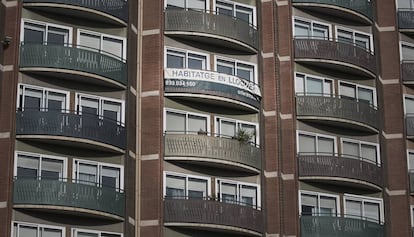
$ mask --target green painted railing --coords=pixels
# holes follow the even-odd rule
[[[373,7],[372,5],[372,1],[366,0],[293,0],[293,3],[305,3],[324,4],[331,5],[351,10],[361,14],[372,20],[372,11]]]
[[[124,193],[111,187],[101,187],[94,183],[89,184],[85,184],[66,182],[66,180],[36,179],[36,177],[30,178],[21,178],[19,177],[14,179],[13,204],[41,205],[64,206],[66,207],[82,208],[107,213],[122,217],[124,214],[124,208],[125,202]]]
[[[414,29],[414,9],[407,9],[401,8],[399,9],[398,10],[398,25],[399,29]]]
[[[381,223],[371,221],[356,217],[353,218],[349,217],[323,216],[300,216],[301,228],[301,237],[385,237],[384,225],[380,224]]]
[[[123,85],[127,85],[127,70],[126,63],[121,59],[104,52],[100,52],[90,48],[86,49],[85,47],[81,48],[83,46],[70,45],[74,47],[68,47],[68,45],[34,43],[22,42],[20,50],[20,68],[42,67],[62,69],[78,71],[94,74],[113,80]]]

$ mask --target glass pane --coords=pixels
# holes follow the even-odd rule
[[[237,76],[241,78],[249,81],[253,81],[254,83],[254,67],[252,65],[240,64],[241,63],[237,64]]]
[[[324,80],[324,86],[323,91],[324,95],[329,96],[333,94],[333,85],[332,81],[328,80]]]
[[[310,28],[310,23],[304,21],[296,20],[295,19],[294,31],[294,35],[297,37],[307,37],[311,35]]]
[[[185,115],[171,112],[167,112],[166,119],[166,131],[169,132],[176,132],[185,133],[186,128],[185,119]]]
[[[22,155],[18,155],[17,166],[17,176],[20,177],[36,177],[40,174],[38,174],[39,164],[40,162],[38,157],[33,157]]]
[[[217,60],[217,72],[222,73],[228,74],[230,75],[234,75],[234,63],[228,62],[221,60]]]
[[[86,164],[78,164],[77,169],[78,167],[77,175],[79,176],[77,177],[78,183],[82,183],[92,185],[96,185],[96,183],[98,183],[97,175],[98,173],[98,168],[96,165]]]
[[[188,56],[188,68],[192,69],[205,70],[206,68],[206,57],[204,56],[193,54],[189,53]]]
[[[341,96],[345,97],[356,98],[356,90],[355,86],[347,84],[341,83],[340,84],[340,92]]]
[[[316,140],[314,136],[300,134],[299,137],[299,152],[302,153],[316,153]]]
[[[102,48],[102,50],[106,52],[116,56],[120,58],[123,58],[123,41],[119,39],[116,39],[107,37],[103,37]]]
[[[237,186],[236,184],[222,183],[221,184],[220,188],[221,192],[221,197],[223,202],[230,203],[236,203],[237,201]]]
[[[251,135],[251,137],[249,141],[255,143],[256,141],[256,127],[255,125],[245,124],[241,124],[241,129],[242,129],[250,135]]]
[[[302,75],[296,75],[295,80],[295,91],[298,95],[302,95],[303,92],[304,94],[304,76]]]
[[[52,92],[48,91],[47,94],[47,106],[48,110],[54,110],[56,111],[65,110],[66,106],[66,95],[61,93],[56,92]]]
[[[27,109],[39,110],[43,107],[42,103],[43,93],[41,90],[26,88],[24,91],[24,108]]]
[[[167,175],[166,180],[166,196],[168,197],[172,197],[181,198],[185,197],[185,179],[184,177],[180,177]]]
[[[337,199],[333,197],[329,197],[321,196],[320,199],[320,211],[321,215],[332,215],[337,213],[336,206],[337,208],[336,200]]]
[[[328,154],[332,155],[335,153],[334,146],[334,139],[328,138],[318,137],[318,153]]]
[[[188,4],[187,8],[192,9],[200,9],[205,10],[206,8],[206,1],[204,0],[188,0]]]
[[[38,237],[37,228],[38,227],[25,226],[19,225],[19,237]]]
[[[405,109],[406,114],[414,114],[414,100],[413,98],[405,97]]]
[[[228,137],[232,137],[236,136],[236,123],[234,122],[225,121],[221,121],[220,124],[220,135],[222,135]]]
[[[240,190],[241,204],[244,205],[257,206],[257,187],[245,185],[241,185]]]
[[[414,169],[414,153],[410,152],[408,156],[409,156],[409,168],[410,170]]]
[[[362,158],[369,160],[375,163],[377,162],[377,151],[376,146],[365,144],[361,144],[361,154]]]
[[[76,234],[78,234],[74,237],[99,237],[99,234],[97,233],[90,233],[77,231]]]
[[[402,59],[405,60],[414,60],[414,46],[403,44],[402,43],[401,49]]]
[[[46,29],[45,26],[36,24],[30,23],[25,22],[24,29],[24,41],[26,42],[30,42],[41,43],[45,41],[45,37],[44,39]]]
[[[64,170],[63,160],[60,160],[45,158],[42,159],[41,168],[41,177],[44,178],[50,179],[54,179],[59,180],[57,179],[63,178],[63,168]]]
[[[101,176],[102,180],[102,186],[117,188],[121,188],[120,185],[120,169],[115,167],[102,166],[102,172]]]
[[[167,3],[167,8],[185,8],[185,0],[168,0]]]
[[[56,229],[47,228],[43,228],[43,230],[41,232],[41,237],[62,237],[62,230]]]
[[[373,91],[369,89],[363,88],[358,88],[358,99],[361,101],[369,102],[369,104],[373,105]]]
[[[104,119],[109,119],[113,121],[121,121],[121,103],[110,101],[103,101],[103,113]]]
[[[353,37],[352,32],[350,32],[338,29],[337,32],[337,37],[339,42],[349,43],[353,43]]]
[[[101,47],[100,42],[101,41],[100,36],[88,34],[86,33],[80,33],[79,41],[79,45],[86,48],[90,50],[98,51],[100,48]]]
[[[168,52],[167,53],[167,68],[184,68],[185,62],[184,64],[185,54],[180,52],[174,52],[170,51]]]
[[[202,131],[206,132],[207,130],[207,119],[208,118],[199,116],[193,115],[189,115],[188,118],[188,132],[192,132],[196,133],[201,130]]]
[[[362,216],[362,205],[360,201],[348,200],[346,200],[346,207],[345,212],[348,217],[353,218],[361,218]]]
[[[342,146],[342,152],[343,156],[351,158],[359,159],[360,158],[359,151],[359,144],[351,142],[345,141],[343,141]]]
[[[188,197],[191,198],[202,198],[207,197],[207,180],[198,179],[194,178],[188,178]]]
[[[301,211],[302,215],[310,215],[317,214],[318,210],[317,209],[317,196],[315,195],[305,194],[301,194]]]
[[[313,37],[315,37],[319,39],[328,39],[329,35],[329,30],[328,26],[324,25],[322,25],[314,23],[313,26]]]
[[[217,14],[223,15],[234,16],[233,13],[233,5],[228,3],[217,1],[216,4],[216,10]]]
[[[323,80],[309,77],[307,77],[306,84],[306,93],[309,95],[322,95],[323,93]]]
[[[370,50],[370,37],[366,35],[358,34],[360,33],[355,33],[355,44],[359,47],[363,48],[364,49]]]
[[[56,44],[63,45],[68,43],[69,35],[69,30],[67,29],[63,29],[55,27],[48,27],[48,33],[47,40],[48,44]]]
[[[364,216],[368,219],[366,220],[372,221],[376,221],[376,222],[380,220],[380,210],[379,203],[374,203],[364,202]]]
[[[251,24],[253,23],[253,9],[241,6],[236,6],[236,16],[237,18],[242,20]]]

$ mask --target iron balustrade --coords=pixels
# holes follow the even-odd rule
[[[342,42],[335,39],[312,37],[301,37],[297,36],[294,40],[295,49],[294,50],[294,55],[296,59],[310,59],[328,60],[337,61],[354,65],[362,68],[369,71],[373,74],[376,74],[376,62],[374,54],[369,50],[365,48],[359,46],[353,43],[346,42]]]
[[[165,141],[164,152],[164,157],[194,157],[207,158],[237,163],[249,166],[259,170],[261,169],[261,151],[259,147],[247,141],[240,141],[236,139],[232,139],[221,137],[203,135],[191,134],[171,134],[167,133],[164,137]]]
[[[300,237],[318,237],[323,236],[346,237],[385,237],[385,231],[384,224],[377,222],[372,221],[367,219],[363,217],[351,216],[344,217],[324,215],[303,215],[300,217],[301,229]]]
[[[94,74],[104,77],[125,85],[127,84],[126,72],[127,73],[126,63],[120,58],[104,51],[87,47],[78,45],[42,43],[31,42],[22,42],[20,48],[20,68],[42,67],[49,68],[67,69]]]
[[[23,0],[23,3],[47,3],[62,4],[69,5],[86,8],[102,12],[120,19],[127,23],[128,19],[128,12],[127,1],[123,0]]]
[[[198,10],[184,9],[180,10],[172,9],[165,9],[165,31],[178,31],[199,32],[199,33],[215,35],[241,42],[257,50],[258,46],[258,33],[256,27],[249,23],[241,19],[223,14],[219,14],[213,11],[209,11],[200,9]]]
[[[363,159],[362,157],[353,157],[343,154],[321,153],[299,153],[298,155],[299,177],[310,177],[314,176],[325,177],[335,177],[346,178],[360,181],[364,181],[375,185],[381,187],[383,186],[382,169],[379,164],[367,159]]]
[[[401,69],[402,81],[405,82],[414,82],[414,60],[403,60],[401,64]]]
[[[399,8],[398,11],[398,25],[399,29],[414,29],[414,9],[412,8]]]
[[[40,110],[24,108],[22,111],[16,111],[16,135],[50,135],[68,137],[72,137],[86,139],[111,145],[125,150],[126,144],[126,130],[122,123],[104,117],[93,114],[81,113],[76,111],[54,110]]]
[[[325,118],[327,117],[358,122],[372,127],[376,129],[379,127],[378,112],[377,108],[369,103],[368,101],[360,100],[332,95],[310,94],[298,94],[296,97],[296,110],[298,116],[311,116]]]
[[[215,200],[209,199],[206,200],[201,198],[202,199],[164,199],[164,223],[174,222],[175,223],[186,223],[209,224],[235,227],[261,233],[263,232],[263,219],[261,211],[249,206],[220,202]]]
[[[93,183],[82,182],[74,180],[60,179],[50,179],[31,177],[15,177],[13,185],[13,201],[14,205],[37,205],[60,206],[87,209],[111,214],[122,217],[124,216],[125,203],[125,199],[123,191],[114,187],[108,187]]]
[[[339,7],[351,10],[360,14],[372,20],[372,10],[373,6],[372,5],[372,1],[366,0],[358,0],[354,1],[344,0],[293,0],[293,3],[308,3],[321,4],[325,4]]]

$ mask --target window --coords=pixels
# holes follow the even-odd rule
[[[329,25],[304,19],[296,19],[298,18],[294,19],[294,36],[297,38],[310,38],[323,39],[328,40],[330,36],[330,27]]]
[[[258,126],[257,124],[243,121],[225,118],[220,117],[216,117],[216,134],[221,137],[225,137],[230,138],[237,137],[240,132],[241,131],[242,131],[246,132],[249,136],[249,142],[256,144],[258,144],[259,143]]]
[[[122,237],[123,235],[119,233],[105,232],[92,230],[80,229],[72,229],[72,237]]]
[[[208,10],[208,1],[204,0],[168,0],[166,1],[167,7],[166,5],[167,9],[183,9],[202,10]]]
[[[23,223],[15,222],[13,223],[12,236],[15,237],[39,237],[37,236],[46,237],[64,237],[65,235],[65,231],[64,227],[53,226],[37,224],[29,223]]]
[[[397,1],[398,5],[398,8],[413,9],[414,7],[414,1],[412,0],[399,0]]]
[[[333,92],[333,81],[329,79],[320,78],[320,77],[302,74],[296,73],[295,79],[296,93],[300,95],[324,95],[329,96],[334,93]]]
[[[192,176],[183,174],[171,173],[165,173],[164,178],[165,189],[164,190],[164,196],[167,198],[176,198],[181,199],[185,198],[194,199],[205,199],[210,196],[210,178],[197,176]]]
[[[361,141],[346,139],[342,139],[342,156],[355,159],[363,159],[366,161],[372,162],[376,164],[380,163],[378,147],[378,144],[370,143]]]
[[[23,24],[22,36],[21,40],[25,42],[43,43],[52,44],[58,44],[62,45],[71,43],[71,39],[72,35],[71,28],[52,24],[48,23],[29,20],[23,19],[22,26]]]
[[[404,98],[404,102],[405,114],[408,115],[413,115],[414,113],[414,97],[409,96],[405,96]]]
[[[227,180],[223,180],[217,179],[216,194],[221,202],[238,204],[243,205],[251,206],[255,208],[260,208],[260,188],[258,185],[254,184],[238,182]]]
[[[102,52],[108,54],[108,55],[117,57],[122,59],[126,59],[126,42],[125,38],[118,37],[99,33],[80,30],[78,33],[78,46],[89,50]]]
[[[355,99],[360,102],[363,101],[368,103],[372,106],[376,106],[377,102],[376,101],[376,96],[375,89],[370,87],[367,87],[349,83],[341,82],[339,84],[339,91],[342,98],[348,98]]]
[[[32,178],[49,179],[60,180],[66,177],[66,158],[60,157],[49,156],[41,154],[30,153],[20,152],[16,152],[15,172],[15,176],[23,178]]]
[[[340,42],[348,43],[353,44],[360,48],[365,49],[368,51],[373,51],[372,42],[372,38],[370,34],[354,31],[350,29],[337,28],[337,41]]]
[[[328,216],[337,216],[339,213],[339,204],[337,195],[332,195],[328,194],[300,191],[300,204],[301,208],[300,211],[301,215],[312,215],[321,216],[319,215]]]
[[[217,72],[226,74],[236,76],[245,80],[257,83],[257,78],[255,70],[255,65],[237,61],[233,60],[229,60],[220,58],[216,58],[216,70]]]
[[[124,121],[124,102],[120,100],[116,100],[111,98],[99,97],[91,95],[82,94],[76,93],[76,101],[77,111],[82,114],[93,116],[97,116],[104,121],[108,121],[108,124],[115,122],[115,121],[122,125]]]
[[[307,154],[334,155],[336,152],[336,139],[333,137],[317,134],[307,133],[303,132],[299,132],[298,135],[298,152],[301,153]]]
[[[414,60],[414,44],[410,44],[405,42],[402,42],[401,45],[401,60]]]
[[[383,210],[382,199],[377,198],[373,198],[360,196],[345,194],[344,197],[344,203],[345,216],[351,218],[363,219],[366,220],[379,223],[383,221]]]
[[[29,85],[19,84],[19,96],[17,105],[19,110],[34,110],[41,111],[39,110],[56,111],[62,111],[66,110],[69,106],[69,92],[46,88],[42,87],[38,87]]]
[[[255,7],[234,2],[228,1],[219,1],[217,0],[215,3],[215,10],[218,15],[226,15],[238,18],[239,19],[249,23],[249,24],[256,25],[256,18],[255,20],[256,11]]]
[[[77,183],[80,183],[90,185],[99,185],[99,186],[115,188],[117,190],[123,190],[123,167],[119,165],[112,164],[106,163],[101,163],[83,160],[74,160],[74,167],[73,176]]]
[[[414,205],[412,205],[410,206],[411,212],[410,210],[411,214],[411,226],[414,227]]]
[[[208,64],[208,55],[205,55],[193,52],[186,51],[180,50],[167,49],[166,52],[166,67],[169,68],[184,68],[202,70],[207,70],[209,69]]]
[[[170,133],[193,134],[195,134],[200,131],[209,132],[209,117],[206,115],[193,113],[182,111],[167,109],[169,110],[165,110],[165,132]]]
[[[409,153],[407,154],[408,158],[408,170],[413,170],[414,172],[414,150],[410,150],[406,153]]]

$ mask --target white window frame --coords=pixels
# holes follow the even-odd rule
[[[112,57],[119,57],[101,49],[102,47],[103,38],[105,37],[114,39],[122,41],[122,56],[118,58],[120,58],[124,63],[126,60],[126,52],[127,50],[126,39],[127,38],[114,35],[107,34],[99,32],[92,31],[83,29],[78,29],[77,32],[77,46],[78,48],[82,48],[84,46],[80,45],[80,34],[83,33],[100,37],[100,47],[99,49],[97,48],[99,51],[107,54]]]
[[[43,41],[47,43],[47,32],[49,27],[54,27],[68,30],[69,34],[68,36],[68,40],[67,44],[70,45],[72,45],[72,37],[73,39],[72,27],[65,26],[63,25],[55,24],[47,22],[38,21],[30,19],[22,18],[21,20],[20,39],[21,42],[24,42],[24,33],[25,25],[26,21],[28,23],[40,25],[45,26],[45,31],[46,29],[45,36],[45,41]]]
[[[207,131],[203,131],[203,132],[207,132],[207,135],[210,135],[210,116],[207,114],[205,114],[180,110],[168,108],[164,108],[164,114],[163,129],[164,133],[169,132],[166,130],[167,122],[167,113],[169,112],[184,115],[186,119],[186,126],[185,131],[173,131],[170,133],[179,132],[184,132],[184,134],[190,134],[195,131],[188,131],[188,119],[189,115],[193,115],[195,116],[202,117],[206,118],[207,124],[206,123],[207,129]]]
[[[220,2],[224,2],[224,3],[233,5],[233,10],[232,8],[233,13],[233,17],[236,17],[236,6],[240,6],[245,8],[249,8],[253,10],[252,22],[248,22],[252,25],[255,26],[257,25],[257,21],[256,6],[245,4],[237,2],[225,0],[219,0]],[[213,7],[214,11],[215,11],[217,3],[216,5],[216,1],[218,0],[212,0],[213,2]]]
[[[232,76],[238,77],[237,73],[237,65],[239,64],[243,64],[254,67],[253,68],[253,80],[250,82],[255,82],[253,83],[258,84],[258,75],[257,64],[252,63],[235,59],[230,58],[221,56],[214,55],[214,69],[212,69],[216,72],[218,71],[217,68],[217,61],[220,60],[226,61],[226,62],[234,64],[234,74],[236,74]],[[241,80],[242,78],[239,77]],[[243,80],[245,80],[244,78]]]
[[[400,45],[399,43],[400,49],[399,47],[400,51],[400,61],[407,60],[403,58],[403,54],[402,53],[403,49],[403,45],[406,46],[414,48],[414,43],[404,42],[406,41],[400,41]],[[413,56],[414,58],[414,55]]]
[[[307,93],[306,89],[307,85],[307,81],[308,77],[311,77],[313,79],[317,79],[322,81],[323,87],[323,96],[330,96],[335,94],[335,89],[334,80],[332,79],[322,77],[305,73],[295,72],[295,93],[301,95],[308,95],[308,91]],[[304,82],[303,92],[298,92],[297,84],[296,82],[298,75],[301,76],[303,76]],[[331,91],[330,93],[326,93],[325,90],[325,83],[329,81],[331,84]],[[311,94],[309,94],[309,95],[313,95]]]
[[[375,146],[376,148],[376,153],[377,155],[376,160],[376,164],[380,166],[381,165],[380,152],[379,148],[380,148],[379,144],[377,143],[368,142],[354,139],[346,138],[340,138],[341,146],[341,153],[342,157],[344,155],[343,150],[343,144],[344,140],[346,142],[357,144],[359,148],[359,153],[361,153],[361,145],[366,145]],[[363,157],[358,157],[361,158]],[[364,160],[366,160],[365,158]]]
[[[321,196],[326,197],[336,198],[336,216],[338,216],[339,217],[341,213],[340,206],[340,199],[339,195],[325,193],[302,190],[299,190],[299,211],[299,215],[302,215],[302,211],[301,209],[302,203],[301,196],[302,194],[309,195],[317,196],[318,204],[318,208],[320,208],[320,198]]]
[[[96,166],[98,169],[98,173],[96,174],[99,181],[99,182],[96,183],[100,186],[102,186],[102,180],[101,167],[103,166],[107,167],[116,168],[120,170],[120,179],[119,183],[120,187],[115,188],[120,192],[123,192],[124,188],[124,167],[121,165],[109,163],[99,162],[81,159],[73,159],[72,168],[73,166],[72,176],[73,182],[79,183],[79,180],[75,179],[77,177],[76,172],[76,170],[80,170],[75,168],[79,162],[82,164],[91,165]]]
[[[18,156],[21,155],[28,156],[36,158],[39,158],[39,168],[41,171],[42,163],[42,159],[44,158],[48,159],[59,160],[63,161],[63,168],[62,175],[62,179],[66,179],[67,177],[67,169],[68,167],[67,162],[67,158],[65,157],[56,156],[52,155],[47,155],[38,153],[34,153],[21,151],[15,151],[14,168],[13,167],[14,176],[17,176],[17,171],[18,165],[17,167],[18,160]],[[36,178],[41,179],[41,175],[40,175]]]
[[[256,134],[254,134],[255,138],[255,144],[258,145],[260,144],[259,124],[257,123],[251,122],[235,119],[225,117],[221,116],[216,116],[214,117],[215,127],[215,133],[218,137],[222,136],[221,132],[219,130],[219,125],[220,121],[224,121],[234,123],[236,124],[236,136],[237,134],[237,133],[241,127],[242,124],[250,125],[255,126],[255,130]]]
[[[121,123],[121,125],[124,125],[125,119],[125,102],[124,100],[116,99],[108,97],[98,96],[90,94],[80,93],[76,93],[75,96],[75,110],[81,114],[80,106],[80,101],[82,97],[100,101],[99,102],[98,115],[101,118],[103,118],[103,106],[102,106],[105,101],[117,103],[121,104],[120,119],[121,120],[116,122]]]
[[[301,130],[297,130],[296,133],[296,141],[297,147],[296,145],[297,150],[297,154],[300,154],[299,140],[299,136],[302,134],[306,136],[311,136],[316,137],[316,139],[320,137],[324,138],[333,139],[334,145],[334,154],[332,155],[336,155],[338,153],[337,148],[338,150],[337,143],[337,138],[334,136],[322,134],[305,131]],[[318,152],[319,151],[316,151],[316,155]]]
[[[346,31],[347,32],[352,34],[352,42],[356,48],[357,47],[358,47],[355,42],[355,34],[358,34],[368,36],[369,40],[369,48],[365,48],[366,51],[373,53],[375,52],[374,48],[373,39],[373,34],[355,30],[353,29],[340,26],[335,26],[335,32],[336,38],[334,39],[338,42],[339,42],[338,37],[338,30]]]
[[[14,227],[17,223],[17,231],[19,231],[19,227],[20,225],[37,228],[37,233],[39,237],[39,228],[47,228],[52,229],[61,230],[62,236],[63,237],[65,237],[66,228],[63,226],[59,226],[43,224],[33,223],[17,221],[13,221],[11,224],[11,236],[17,236],[19,237],[18,233],[14,233]]]
[[[40,91],[42,92],[42,96],[41,100],[42,102],[41,111],[47,110],[46,105],[46,101],[47,101],[45,96],[47,91],[48,92],[53,92],[63,94],[66,96],[65,110],[67,110],[63,112],[67,112],[69,110],[70,100],[70,92],[68,91],[61,90],[44,87],[35,86],[27,84],[19,83],[18,86],[18,92],[16,108],[21,110],[24,111],[25,106],[23,105],[23,101],[19,100],[25,96],[24,90],[25,92],[25,88],[27,88]],[[21,108],[19,107],[22,102],[22,106]]]
[[[122,233],[110,232],[106,231],[102,231],[86,229],[77,228],[73,228],[71,229],[72,237],[76,237],[78,236],[77,234],[78,232],[82,232],[94,234],[98,234],[99,237],[101,237],[103,233],[104,234],[117,235],[120,237],[123,237],[123,235]]]
[[[166,197],[166,192],[167,188],[166,183],[167,176],[174,176],[178,177],[185,178],[185,186],[186,184],[185,191],[185,197],[188,198],[188,179],[191,178],[202,180],[206,180],[207,182],[206,198],[210,198],[211,196],[211,178],[209,177],[197,175],[180,173],[176,172],[164,171],[163,178],[163,197]]]
[[[167,65],[167,59],[168,51],[170,50],[180,52],[185,54],[185,59],[184,57],[185,63],[184,68],[187,69],[188,69],[188,56],[189,54],[193,54],[201,56],[206,58],[206,63],[205,67],[207,68],[201,70],[209,71],[210,69],[210,55],[208,54],[195,51],[182,49],[178,48],[169,47],[165,47],[164,52],[165,57],[164,64],[164,68],[168,68]]]
[[[382,224],[384,221],[384,213],[383,200],[384,199],[365,196],[350,194],[345,193],[343,197],[344,212],[345,218],[347,214],[346,201],[349,200],[360,201],[364,202],[375,203],[379,204],[380,218],[381,219],[377,221],[380,221]],[[364,219],[366,219],[365,215],[361,217]]]
[[[310,36],[306,36],[308,38],[310,37],[314,37],[313,34],[313,30],[314,24],[316,24],[323,25],[328,27],[328,39],[325,40],[330,40],[332,37],[332,27],[330,24],[319,21],[312,20],[305,18],[296,16],[292,18],[292,33],[294,38],[296,37],[301,38],[306,37],[304,36],[296,36],[295,33],[295,22],[296,20],[305,22],[309,23],[310,27],[311,27],[310,30],[312,33],[312,35]]]
[[[341,83],[347,84],[350,85],[355,86],[355,93],[356,97],[353,99],[356,99],[358,102],[362,100],[359,99],[358,92],[358,88],[362,88],[364,89],[371,90],[373,93],[373,103],[371,106],[377,107],[377,99],[376,88],[374,87],[367,86],[354,83],[346,81],[341,80],[339,81],[338,82],[338,92],[339,96],[342,96],[341,91]],[[347,98],[349,98],[348,96]]]
[[[218,199],[220,199],[220,202],[222,202],[221,197],[219,197],[219,183],[222,182],[229,184],[233,184],[236,185],[237,198],[236,203],[239,203],[239,205],[244,205],[241,202],[240,197],[241,199],[240,191],[240,187],[243,185],[254,187],[256,188],[257,192],[256,200],[257,204],[256,207],[254,204],[253,207],[260,210],[261,208],[261,186],[258,184],[245,182],[237,181],[226,179],[217,178],[216,180],[215,187],[215,194]]]

